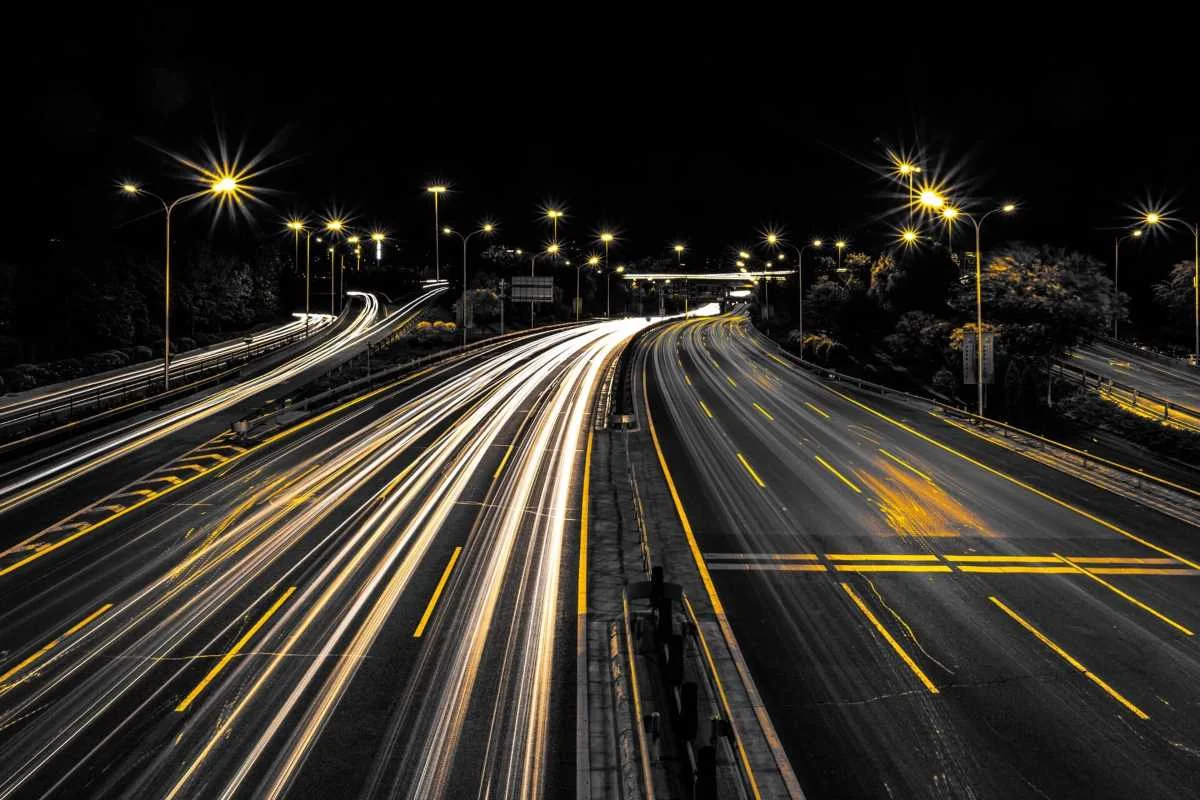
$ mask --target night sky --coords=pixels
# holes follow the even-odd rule
[[[995,222],[987,238],[1045,241],[1086,249],[1108,261],[1112,234],[1099,229],[1129,221],[1128,205],[1151,198],[1171,201],[1184,214],[1200,215],[1200,166],[1184,51],[1129,31],[1093,39],[1079,32],[993,33],[975,51],[964,31],[866,37],[852,29],[788,32],[784,21],[754,20],[752,36],[709,19],[707,29],[658,25],[641,18],[558,26],[506,25],[499,11],[458,33],[468,9],[448,6],[418,18],[373,19],[341,9],[286,24],[270,16],[223,18],[236,9],[146,10],[126,21],[76,19],[41,31],[37,45],[10,65],[21,77],[9,94],[11,171],[26,191],[4,198],[10,230],[22,230],[3,257],[35,263],[50,236],[105,247],[155,236],[113,188],[114,179],[132,175],[165,194],[187,191],[177,168],[144,141],[194,157],[220,133],[252,154],[272,145],[263,162],[276,167],[255,182],[272,189],[252,224],[273,232],[289,210],[316,213],[336,205],[389,230],[407,258],[422,260],[433,234],[429,198],[421,188],[435,178],[451,183],[442,221],[465,226],[488,214],[500,221],[504,243],[527,247],[547,238],[534,209],[553,198],[569,209],[561,239],[584,240],[605,223],[621,231],[620,254],[663,254],[679,238],[699,254],[715,255],[751,242],[763,224],[783,225],[794,238],[841,235],[869,249],[885,243],[900,220],[898,185],[882,177],[886,148],[920,148],[927,174],[946,176],[970,209],[1014,198],[1023,205],[1019,217]],[[1128,257],[1154,275],[1189,253],[1187,237],[1179,233]],[[212,215],[194,212],[190,224],[207,235]]]

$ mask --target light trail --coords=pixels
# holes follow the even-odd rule
[[[345,327],[319,344],[261,375],[220,390],[196,400],[189,400],[154,415],[103,433],[19,467],[0,474],[0,514],[112,461],[294,378],[332,359],[351,351],[404,316],[412,314],[442,290],[435,289],[424,293],[402,307],[383,317],[379,318],[379,302],[373,295],[353,293],[364,300],[363,308]]]
[[[116,606],[41,662],[39,678],[15,689],[0,707],[0,728],[14,726],[0,743],[0,799],[28,790],[34,782],[52,792],[66,785],[117,736],[144,729],[144,715],[172,707],[201,678],[191,653],[215,653],[229,656],[163,738],[145,742],[135,774],[125,774],[122,791],[163,796],[284,796],[295,792],[296,781],[368,654],[375,652],[387,621],[429,600],[411,587],[414,574],[436,568],[426,556],[439,536],[455,536],[463,547],[420,642],[423,655],[406,685],[422,688],[389,725],[390,739],[404,738],[411,756],[396,764],[383,757],[373,769],[373,782],[404,787],[411,796],[443,796],[460,770],[451,771],[469,727],[487,737],[481,779],[505,796],[544,796],[554,644],[560,618],[559,601],[566,535],[576,495],[586,417],[610,356],[645,322],[611,321],[534,336],[424,385],[419,395],[398,405],[383,396],[328,421],[287,444],[246,478],[214,491],[222,509],[186,540],[176,537],[143,568],[111,587]],[[483,659],[500,657],[486,646],[489,630],[509,630],[499,685],[479,694]],[[298,587],[254,632],[251,645],[239,626],[244,608],[267,608],[288,585]],[[463,505],[477,479],[491,482],[486,503]],[[465,514],[478,515],[471,537],[460,539]],[[503,448],[508,461],[502,472],[495,467]],[[511,426],[526,417],[516,440]]]
[[[160,360],[141,363],[126,368],[0,398],[0,428],[16,425],[77,405],[86,406],[123,398],[129,392],[161,379],[163,370]],[[174,358],[169,364],[173,381],[203,364],[219,365],[230,362],[244,355],[248,347],[243,339],[225,341],[210,348],[190,351]],[[307,322],[303,313],[290,322],[253,335],[253,347],[260,352],[265,348],[275,348],[304,333],[307,326],[310,336],[318,334],[333,323],[336,318],[325,314],[309,314]]]

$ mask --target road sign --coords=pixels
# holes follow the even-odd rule
[[[977,384],[976,372],[978,357],[976,336],[974,332],[965,332],[963,339],[963,384]],[[994,383],[994,332],[985,332],[983,342],[983,384]]]
[[[551,302],[553,298],[553,276],[513,276],[511,287],[511,299],[515,302]]]

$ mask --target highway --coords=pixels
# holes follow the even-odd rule
[[[350,354],[358,351],[366,341],[417,313],[442,289],[429,289],[385,315],[380,313],[379,300],[372,295],[356,295],[363,301],[360,309],[331,335],[259,375],[253,375],[230,386],[198,393],[91,434],[80,436],[60,446],[15,461],[0,468],[0,515],[56,490],[70,489],[73,482],[85,476],[96,477],[119,461],[126,460],[130,469],[152,469],[165,462],[181,443],[188,446],[216,432],[210,429],[197,441],[191,434],[172,441],[170,437],[192,431],[200,423],[215,422],[222,429],[230,424],[226,413],[263,401],[265,394],[286,384],[310,378]],[[64,510],[73,511],[78,506],[69,504]],[[35,542],[25,542],[22,547],[36,546]],[[129,479],[128,470],[120,476]],[[74,503],[74,496],[65,502]]]
[[[99,404],[123,398],[127,394],[156,381],[161,386],[163,369],[161,359],[29,391],[0,397],[0,429],[27,424],[43,415],[58,412],[76,405]],[[242,359],[249,348],[243,339],[222,342],[212,347],[187,352],[179,355],[170,362],[171,379],[177,380],[200,367],[208,368],[227,362]],[[292,341],[305,334],[318,335],[337,318],[324,314],[298,315],[294,321],[254,334],[252,345],[256,353],[261,353]]]
[[[1169,401],[1195,412],[1195,416],[1200,416],[1200,371],[1180,365],[1175,366],[1099,342],[1075,349],[1071,357],[1071,364]]]
[[[641,338],[638,348],[640,416],[654,425],[662,461],[678,490],[679,537],[687,536],[704,603],[725,616],[801,786],[809,797],[1113,797],[1176,798],[1195,795],[1200,782],[1200,725],[1196,688],[1200,683],[1200,537],[1192,527],[989,443],[912,405],[821,382],[793,364],[739,316],[673,322]]]
[[[9,539],[36,543],[0,558],[0,797],[229,797],[249,796],[562,797],[574,780],[575,597],[580,483],[594,392],[615,353],[644,321],[600,322],[510,339],[459,359],[418,372],[254,442],[238,444],[222,433],[124,490],[142,506],[104,499],[45,532],[4,531]]]

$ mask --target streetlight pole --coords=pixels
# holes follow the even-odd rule
[[[685,312],[685,320],[689,315],[689,286],[687,276],[684,274],[684,290]],[[677,257],[677,269],[681,270],[682,266],[681,259],[682,253],[685,249],[684,244],[675,244],[673,247]]]
[[[576,322],[580,322],[581,310],[580,283],[580,273],[581,265],[577,264],[576,273],[576,295],[575,300]],[[599,265],[600,258],[593,256],[588,259],[587,264],[593,268]]]
[[[309,329],[310,307],[311,290],[310,285],[311,261],[311,241],[313,233],[311,229],[306,232],[306,250],[305,273],[305,334],[307,338]]]
[[[443,185],[430,185],[425,190],[433,195],[434,203],[435,239],[435,280],[440,280],[440,243],[441,227],[439,221],[439,196],[447,191],[447,187]]]
[[[383,242],[386,238],[386,234],[378,230],[371,233],[371,239],[375,245],[375,253],[377,269],[381,266],[382,245]]]
[[[1200,366],[1200,223],[1188,224],[1184,226],[1193,234],[1194,244],[1193,279],[1193,287],[1195,307],[1194,318],[1195,331],[1193,358]],[[1172,219],[1157,211],[1147,211],[1143,216],[1142,221],[1147,225],[1156,225],[1164,223]]]
[[[551,256],[557,256],[559,249],[558,243],[556,241],[548,245],[543,252]],[[535,302],[532,298],[533,288],[531,285],[530,290],[531,294],[530,305],[530,328],[534,328],[534,312]],[[542,253],[536,252],[531,254],[531,278],[535,277],[535,272],[536,258]]]
[[[326,220],[325,229],[330,235],[330,271],[331,278],[330,291],[331,315],[336,316],[336,275],[335,258],[337,239],[337,235],[344,232],[346,225],[346,221],[338,217]]]
[[[609,271],[609,248],[611,243],[614,239],[614,235],[610,232],[601,232],[600,239],[604,246],[604,269],[607,274]],[[606,296],[606,318],[610,317],[610,296]]]
[[[1142,236],[1143,231],[1139,228],[1123,236],[1119,235],[1114,237],[1114,279],[1113,302],[1113,338],[1118,339],[1119,307],[1119,266],[1120,244],[1124,239],[1131,238],[1138,238]]]
[[[461,307],[463,336],[463,346],[467,346],[467,275],[468,243],[470,239],[477,234],[489,234],[493,232],[494,224],[486,223],[477,230],[465,235],[448,227],[443,228],[442,232],[447,235],[458,236],[462,242],[463,249],[462,266],[462,278],[463,282]]]
[[[943,218],[949,221],[961,216],[969,220],[975,228],[976,296],[977,325],[976,330],[977,367],[976,381],[977,391],[977,415],[984,418],[984,337],[982,317],[982,297],[981,282],[982,266],[981,243],[981,228],[984,221],[993,214],[998,212],[1009,213],[1015,211],[1015,205],[1011,203],[985,213],[982,217],[976,218],[969,214],[947,207],[942,213]],[[947,210],[954,213],[947,214]]]
[[[235,177],[226,174],[217,176],[209,182],[209,188],[180,197],[169,203],[159,196],[147,191],[135,183],[127,182],[121,185],[122,192],[133,195],[145,195],[158,201],[163,206],[165,217],[164,317],[164,391],[169,388],[170,338],[170,290],[171,242],[170,225],[172,213],[176,206],[204,196],[213,195],[236,196],[240,185]]]

